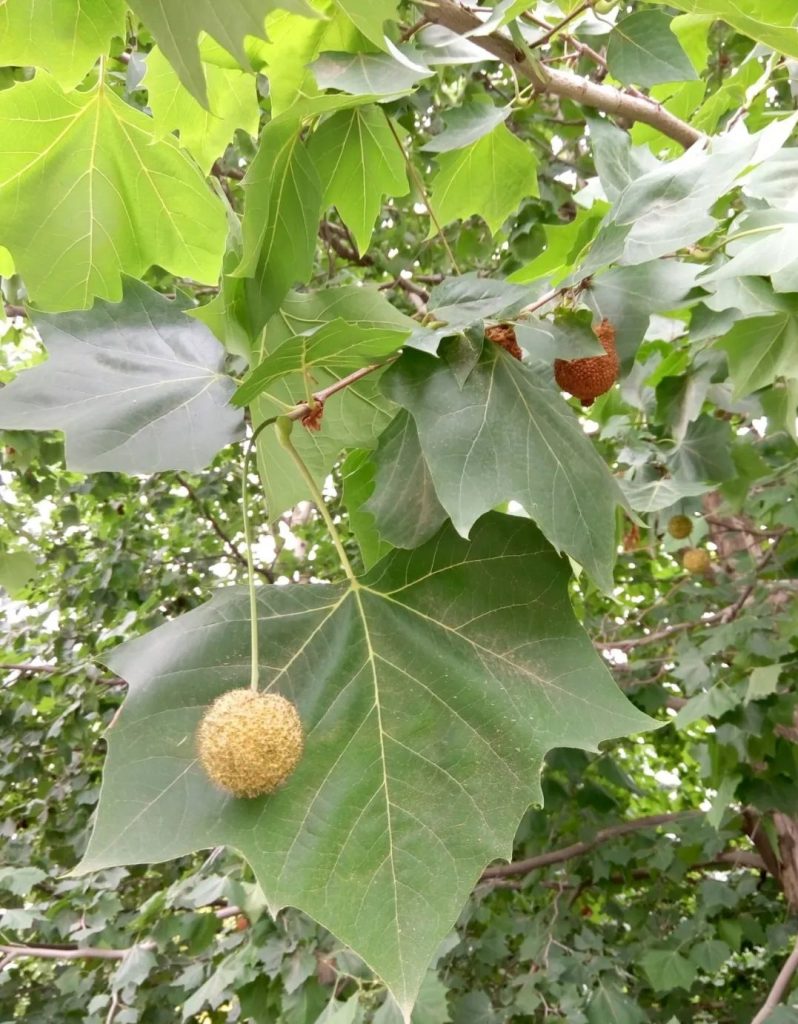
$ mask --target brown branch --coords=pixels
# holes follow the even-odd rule
[[[798,940],[797,938],[794,948],[783,965],[762,1007],[752,1020],[750,1024],[763,1024],[770,1016],[773,1010],[779,1005],[787,991],[798,966]]]
[[[93,947],[70,947],[23,945],[0,945],[0,952],[3,956],[0,966],[1,970],[17,958],[33,958],[70,961],[85,959],[122,960],[135,949],[152,950],[156,949],[156,942],[147,941],[125,949],[109,949]]]
[[[5,303],[4,308],[5,312],[8,317],[27,317],[27,311],[24,306]]]
[[[528,79],[538,91],[569,99],[630,121],[646,123],[687,148],[704,137],[701,133],[657,104],[646,98],[630,95],[610,86],[593,82],[581,76],[544,67],[528,58],[507,36],[495,32],[487,35],[473,36],[469,40]],[[454,0],[415,0],[424,7],[428,21],[441,25],[460,36],[482,27],[481,20]]]
[[[482,873],[481,880],[499,878],[526,873],[580,856],[617,837],[645,829],[672,823],[694,817],[703,812],[695,811],[687,811],[647,816],[601,830],[590,840],[581,842],[556,850],[534,856],[520,861],[489,867]]]
[[[591,9],[595,0],[586,0],[557,24],[551,28],[529,44],[530,49],[537,48],[544,45],[577,17]]]
[[[191,498],[197,506],[202,514],[233,557],[246,571],[247,561],[245,556],[224,530],[218,520],[206,505],[196,491],[185,479],[180,473],[175,473],[175,478],[181,486],[185,488]],[[263,567],[255,566],[255,571],[270,583],[274,583],[274,576],[269,570]]]
[[[330,385],[326,388],[314,393],[312,397],[315,403],[323,403],[330,397],[340,391],[345,389],[376,370],[386,367],[396,360],[397,355],[381,363],[371,364],[356,371]],[[300,420],[313,411],[308,402],[302,402],[285,414],[287,419]]]

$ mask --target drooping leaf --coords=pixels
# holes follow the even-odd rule
[[[458,380],[450,346],[443,345],[440,360],[410,349],[384,374],[385,393],[413,414],[425,459],[439,499],[460,534],[466,536],[474,522],[487,510],[509,499],[517,499],[554,547],[571,555],[605,590],[611,587],[615,552],[614,535],[615,507],[626,502],[611,473],[579,425],[577,418],[546,376],[542,363],[528,367],[492,344],[488,344],[465,382]]]
[[[77,85],[101,55],[106,55],[112,36],[124,35],[125,3],[121,0],[101,0],[92,4],[54,2],[50,0],[5,0],[0,6],[0,66],[32,66],[48,70],[63,88],[70,89]]]
[[[506,120],[511,111],[511,106],[497,107],[490,103],[476,103],[453,108],[447,114],[444,130],[433,137],[422,147],[425,152],[440,153],[462,148],[476,142]]]
[[[312,270],[322,199],[322,186],[308,149],[302,140],[300,123],[285,116],[269,123],[261,134],[259,148],[243,182],[246,194],[243,221],[243,256],[234,276],[253,278],[258,290],[258,316],[261,326],[277,309],[290,288],[307,280]]]
[[[540,798],[538,776],[545,751],[556,745],[593,749],[603,740],[654,725],[625,699],[574,618],[567,595],[568,570],[528,520],[494,514],[481,519],[466,542],[447,526],[421,549],[392,553],[355,585],[261,587],[258,593],[262,685],[296,701],[306,732],[305,753],[295,773],[278,793],[253,800],[237,800],[214,790],[198,765],[192,737],[205,707],[222,692],[243,684],[249,647],[248,598],[243,588],[224,588],[210,603],[113,652],[109,666],[129,681],[129,696],[109,735],[109,753],[96,825],[81,872],[121,863],[155,862],[222,843],[236,847],[249,860],[273,910],[288,904],[300,907],[345,941],[385,979],[407,1019],[430,960],[459,913],[462,903],[488,860],[510,856],[516,825],[530,802]]]
[[[374,468],[373,492],[363,509],[372,515],[378,534],[395,547],[412,548],[419,546],[436,533],[446,519],[446,512],[438,499],[430,473],[423,455],[414,420],[407,411],[401,410],[381,436],[377,449],[371,458]]]
[[[322,54],[311,66],[313,72],[320,89],[336,89],[355,95],[370,95],[383,96],[400,95],[408,91],[419,81],[430,76],[434,72],[422,67],[415,68],[399,61],[389,54],[351,53],[329,51]]]
[[[611,74],[621,82],[641,86],[652,86],[662,82],[689,81],[697,78],[695,70],[670,27],[672,19],[661,10],[639,10],[619,21],[610,33],[607,45],[607,63]]]
[[[131,473],[152,473],[168,469],[201,470],[219,450],[241,436],[242,416],[228,404],[235,385],[223,371],[224,349],[203,325],[184,315],[174,303],[136,281],[128,281],[122,303],[96,302],[92,310],[56,315],[32,313],[51,358],[23,373],[0,392],[0,422],[6,429],[63,431],[66,437],[66,459],[68,468],[84,472],[110,470]]]
[[[365,326],[336,318],[302,335],[291,337],[265,356],[235,393],[233,403],[239,406],[246,405],[265,390],[276,380],[289,374],[313,373],[315,368],[336,372],[343,376],[395,351],[410,333],[410,329],[388,329],[378,326]]]
[[[432,181],[432,204],[439,222],[443,224],[477,215],[483,218],[492,232],[496,232],[509,215],[515,211],[523,199],[538,195],[537,161],[531,146],[513,135],[502,123],[468,146],[438,155],[438,169]]]
[[[403,196],[409,189],[404,156],[381,109],[373,104],[338,112],[324,122],[311,138],[309,150],[324,188],[324,204],[334,206],[352,233],[360,253],[364,253],[368,248],[375,220],[381,207],[384,195]]]
[[[151,120],[122,101],[113,91],[100,83],[87,92],[63,93],[51,77],[40,71],[33,80],[0,92],[0,219],[3,239],[27,285],[31,297],[39,306],[52,310],[88,307],[95,296],[117,302],[122,296],[122,273],[140,277],[152,264],[205,283],[215,283],[220,266],[225,232],[224,210],[197,169],[172,138],[154,139]],[[19,145],[19,122],[26,122],[26,142]],[[48,258],[43,260],[41,246],[46,236]]]
[[[222,6],[215,0],[131,0],[130,5],[141,18],[174,68],[183,84],[201,104],[207,105],[206,85],[197,41],[200,33],[207,32],[245,67],[249,64],[243,42],[247,35],[263,37],[265,19],[270,10],[280,8],[311,17],[317,17],[316,12],[302,0],[229,0]]]
[[[147,69],[143,84],[148,89],[148,102],[161,135],[167,134],[175,129],[179,131],[180,145],[191,153],[204,171],[208,172],[216,159],[222,156],[236,129],[241,128],[253,135],[258,133],[259,113],[254,75],[243,71],[203,64],[207,83],[209,109],[204,108],[182,84],[174,70],[159,48],[155,47],[147,57]]]

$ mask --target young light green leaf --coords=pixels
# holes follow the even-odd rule
[[[385,49],[385,35],[384,26],[385,22],[397,18],[397,0],[369,0],[368,4],[360,0],[335,0],[336,4],[347,16],[365,37],[382,49]]]
[[[243,41],[247,35],[263,37],[266,14],[278,7],[309,17],[318,17],[317,12],[303,0],[229,0],[222,6],[215,0],[131,0],[130,5],[144,22],[185,86],[200,103],[207,105],[206,84],[198,47],[198,36],[205,31],[240,62],[244,68],[249,65]]]
[[[301,124],[295,119],[285,116],[269,123],[262,132],[258,151],[244,179],[245,205],[242,227],[243,235],[243,255],[234,277],[254,278],[259,292],[258,315],[261,325],[275,312],[291,287],[307,280],[312,270],[322,199],[322,186],[312,159],[301,137]]]
[[[371,452],[366,449],[355,449],[348,454],[341,467],[342,500],[347,512],[348,522],[360,549],[364,567],[368,570],[378,561],[390,552],[392,546],[381,538],[377,530],[374,518],[364,506],[374,490],[374,482],[375,468],[370,459]]]
[[[317,367],[345,375],[395,351],[409,334],[409,329],[400,330],[349,323],[339,317],[303,335],[291,337],[268,354],[249,375],[234,395],[233,404],[239,406],[246,405],[268,388],[276,380],[289,374],[312,372]]]
[[[555,745],[594,750],[604,740],[655,725],[626,700],[573,616],[567,592],[568,569],[528,520],[492,513],[477,522],[469,542],[448,526],[414,553],[393,552],[355,585],[261,587],[258,592],[262,686],[296,701],[306,732],[305,753],[292,777],[273,796],[237,801],[213,788],[198,765],[193,736],[204,709],[218,694],[242,685],[249,648],[248,596],[243,588],[224,588],[208,604],[112,652],[108,664],[129,682],[129,694],[109,737],[109,752],[96,826],[80,872],[125,863],[156,862],[222,843],[238,848],[249,861],[274,911],[288,903],[307,912],[354,949],[386,981],[407,1021],[430,961],[487,861],[510,856],[517,824],[530,802],[540,799],[539,772],[545,753]]]
[[[380,437],[378,448],[371,457],[374,470],[373,493],[364,506],[364,511],[371,513],[379,535],[395,547],[414,548],[428,540],[442,525],[447,517],[446,512],[438,499],[432,478],[423,455],[414,420],[406,410],[401,410]]]
[[[749,677],[748,685],[744,700],[746,704],[753,700],[758,700],[769,696],[776,692],[779,680],[783,669],[783,665],[776,664],[758,667],[753,669]]]
[[[510,132],[504,125],[500,124],[486,135],[464,148],[442,153],[438,158],[438,170],[432,180],[432,203],[438,220],[443,224],[477,215],[481,216],[493,233],[497,231],[509,215],[514,212],[524,198],[538,195],[537,162],[532,148]]]
[[[541,364],[526,366],[491,343],[485,346],[479,360],[464,383],[457,380],[455,365],[450,365],[451,344],[443,344],[440,359],[410,349],[383,375],[386,394],[413,414],[424,456],[438,497],[459,533],[465,537],[480,515],[504,501],[517,499],[552,544],[580,563],[605,591],[611,589],[615,554],[614,529],[616,506],[626,502],[613,476],[581,428],[576,417],[551,383],[550,374]]]
[[[257,134],[260,113],[254,75],[239,70],[217,67],[211,64],[204,65],[207,84],[209,109],[205,109],[181,83],[176,73],[159,48],[155,47],[147,57],[147,69],[143,84],[148,91],[148,102],[153,114],[154,123],[162,136],[178,129],[180,145],[191,153],[204,171],[208,172],[216,159],[222,156],[236,129],[240,128],[253,135]]]
[[[725,22],[743,35],[763,43],[781,53],[798,58],[798,29],[795,25],[795,7],[792,0],[727,0],[654,0],[690,13],[705,14]]]
[[[641,86],[652,86],[659,83],[694,80],[698,77],[690,61],[670,27],[671,19],[666,13],[658,10],[640,10],[622,19],[610,33],[607,45],[607,63],[611,74],[621,82]]]
[[[26,585],[35,574],[36,570],[36,560],[30,552],[22,550],[22,551],[0,553],[0,586],[13,598],[24,589]]]
[[[3,240],[25,280],[32,300],[45,309],[86,308],[94,296],[118,302],[122,294],[121,273],[140,276],[154,263],[176,274],[207,283],[216,283],[224,244],[225,222],[223,209],[194,164],[172,138],[154,139],[151,119],[126,104],[110,89],[99,83],[89,91],[64,94],[50,76],[40,71],[33,80],[0,92],[0,220],[3,226]],[[24,146],[19,144],[19,123],[26,122]],[[43,261],[41,246],[46,232],[48,258]]]
[[[99,3],[55,3],[51,0],[5,0],[0,6],[0,66],[30,66],[47,69],[64,89],[71,89],[79,83],[101,55],[106,55],[112,37],[124,35],[126,4],[121,0],[103,0]]]
[[[359,252],[364,253],[368,249],[375,220],[380,210],[384,195],[403,196],[409,189],[404,156],[391,130],[385,114],[378,106],[369,105],[338,112],[324,122],[311,138],[309,150],[324,188],[324,203],[335,207],[353,235]]]
[[[97,301],[91,310],[58,315],[31,314],[51,357],[23,374],[0,391],[0,423],[7,429],[62,430],[66,437],[66,460],[68,468],[83,472],[108,470],[132,473],[152,473],[168,469],[202,470],[219,450],[242,435],[242,416],[228,404],[235,385],[224,373],[224,349],[205,326],[184,315],[176,305],[139,282],[129,281],[120,305]]]

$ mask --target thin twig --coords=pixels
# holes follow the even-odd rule
[[[92,947],[68,947],[25,945],[0,945],[0,953],[4,954],[0,967],[4,967],[9,963],[19,958],[32,958],[71,961],[86,959],[116,960],[122,960],[135,949],[147,950],[151,951],[157,948],[155,942],[148,941],[123,949],[111,949]]]
[[[762,1007],[752,1020],[750,1024],[764,1024],[775,1008],[780,1004],[790,985],[792,979],[798,967],[798,939],[796,939],[795,946],[782,967]]]
[[[560,22],[536,39],[528,44],[530,49],[537,48],[546,44],[552,37],[558,33],[573,20],[590,9],[591,9],[595,0],[586,0],[577,7]]]

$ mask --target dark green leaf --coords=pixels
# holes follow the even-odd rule
[[[689,991],[697,973],[697,967],[677,950],[661,950],[651,949],[641,958],[641,964],[653,987],[658,992],[667,992],[677,988],[682,988]]]
[[[607,62],[611,74],[621,82],[643,86],[651,86],[662,82],[685,81],[695,80],[698,76],[676,37],[670,29],[671,19],[665,12],[658,10],[640,10],[622,19],[610,33],[607,46]]]
[[[453,108],[448,112],[444,130],[435,136],[422,147],[426,152],[441,153],[461,148],[476,142],[506,120],[511,111],[511,106],[497,107],[490,103],[482,103]]]
[[[235,385],[224,372],[224,349],[205,326],[188,317],[172,302],[137,281],[128,281],[121,304],[97,301],[91,310],[55,315],[34,312],[33,317],[51,356],[47,361],[25,372],[0,392],[0,423],[9,429],[62,430],[66,437],[67,465],[79,471],[115,470],[130,473],[151,473],[167,469],[202,470],[219,450],[242,435],[242,415],[228,404]]]

